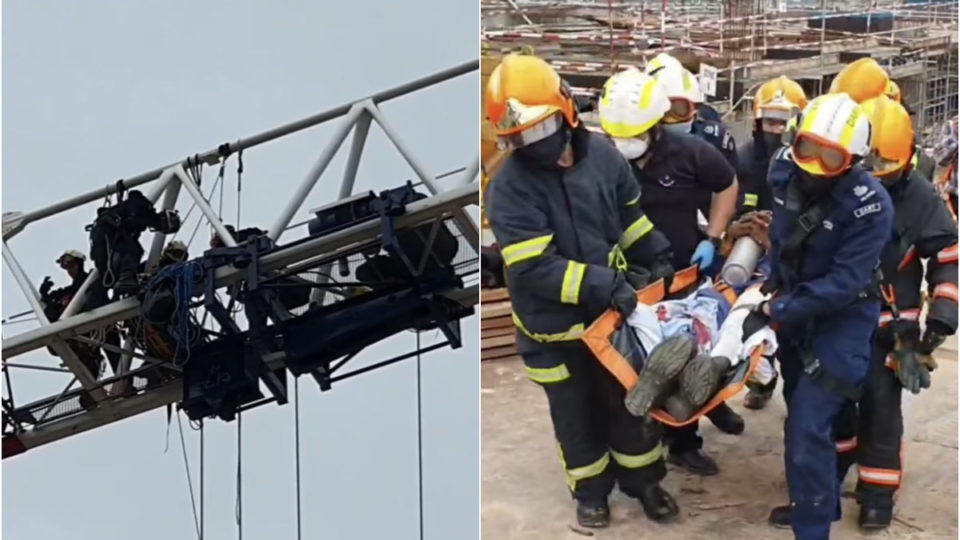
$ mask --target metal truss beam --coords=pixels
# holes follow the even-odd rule
[[[81,334],[100,327],[138,316],[139,303],[133,298],[127,298],[99,308],[5,339],[2,346],[3,358],[10,358],[38,349],[56,339],[63,339]],[[380,237],[380,223],[376,220],[371,220],[328,235],[295,243],[263,257],[261,263],[261,271],[266,272],[281,269],[289,265],[357,243],[370,241]],[[407,208],[407,213],[396,219],[396,226],[400,228],[426,223],[439,217],[478,203],[479,184],[475,182],[450,189],[439,194],[410,204]],[[217,272],[217,287],[225,286],[245,277],[245,269],[223,268]]]

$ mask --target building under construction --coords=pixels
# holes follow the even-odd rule
[[[811,96],[823,93],[844,65],[860,57],[873,56],[901,87],[903,101],[914,113],[919,141],[928,145],[943,121],[957,113],[957,5],[956,1],[876,0],[721,0],[520,1],[486,0],[482,2],[482,36],[484,53],[495,66],[495,57],[512,50],[531,49],[554,65],[580,92],[593,92],[615,71],[627,65],[643,66],[646,60],[663,50],[680,59],[691,72],[698,73],[703,65],[717,69],[715,91],[705,99],[723,113],[734,134],[742,140],[754,89],[768,79],[783,74],[799,82]]]

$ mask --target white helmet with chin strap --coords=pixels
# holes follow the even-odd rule
[[[603,130],[610,136],[620,152],[628,159],[636,159],[647,153],[651,140],[648,132],[661,121],[670,108],[670,102],[662,85],[653,77],[634,68],[630,68],[613,76],[605,83],[599,102],[598,110]]]

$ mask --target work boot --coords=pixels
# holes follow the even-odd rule
[[[892,520],[892,507],[883,507],[863,505],[860,509],[858,521],[860,528],[868,530],[877,530],[887,528],[890,524]]]
[[[791,529],[791,505],[784,505],[773,508],[770,513],[768,519],[768,523],[774,527],[780,529]]]
[[[650,354],[640,372],[638,382],[627,394],[625,401],[625,406],[632,415],[640,417],[648,415],[651,409],[663,403],[670,389],[671,384],[682,371],[696,350],[694,341],[690,336],[680,335],[661,342]]]
[[[730,368],[730,360],[724,357],[710,357],[706,355],[699,355],[687,363],[679,377],[680,394],[696,407],[702,407],[716,393],[722,378]]]
[[[604,528],[609,526],[610,520],[609,506],[605,500],[601,501],[578,501],[577,506],[577,521],[580,526],[588,528]]]
[[[672,417],[679,422],[683,422],[691,418],[697,412],[697,408],[685,398],[678,393],[668,396],[663,405],[663,409]]]
[[[675,454],[671,452],[668,458],[668,462],[674,465],[679,466],[691,473],[702,476],[712,476],[718,474],[718,467],[714,459],[706,454],[700,449],[696,449],[680,453]]]
[[[669,493],[662,488],[659,484],[654,484],[643,487],[635,496],[640,502],[647,517],[653,521],[663,524],[673,521],[679,513],[678,505]]]
[[[706,414],[706,415],[716,427],[725,433],[733,435],[739,435],[743,433],[745,426],[744,419],[724,402],[718,406]]]
[[[767,404],[773,395],[777,382],[777,378],[775,377],[771,382],[764,386],[751,386],[748,393],[745,397],[743,403],[746,408],[753,410],[762,410]]]
[[[140,283],[135,274],[129,273],[121,273],[113,287],[115,296],[117,298],[123,298],[136,295],[140,288]]]

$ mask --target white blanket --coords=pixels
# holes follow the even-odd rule
[[[754,287],[741,294],[718,330],[715,326],[716,316],[710,317],[696,312],[696,317],[709,331],[713,341],[709,352],[711,356],[723,356],[729,358],[733,367],[749,358],[758,347],[762,347],[764,357],[771,357],[778,348],[776,336],[773,330],[766,326],[743,342],[743,322],[752,307],[769,297],[759,292],[759,287]],[[633,328],[645,350],[649,352],[664,339],[664,331],[672,327],[661,320],[660,313],[665,312],[673,317],[680,315],[683,311],[679,306],[692,302],[695,292],[685,299],[667,301],[649,305],[640,304],[627,320],[627,324]],[[751,381],[766,385],[776,374],[770,363],[764,360],[752,376]]]

